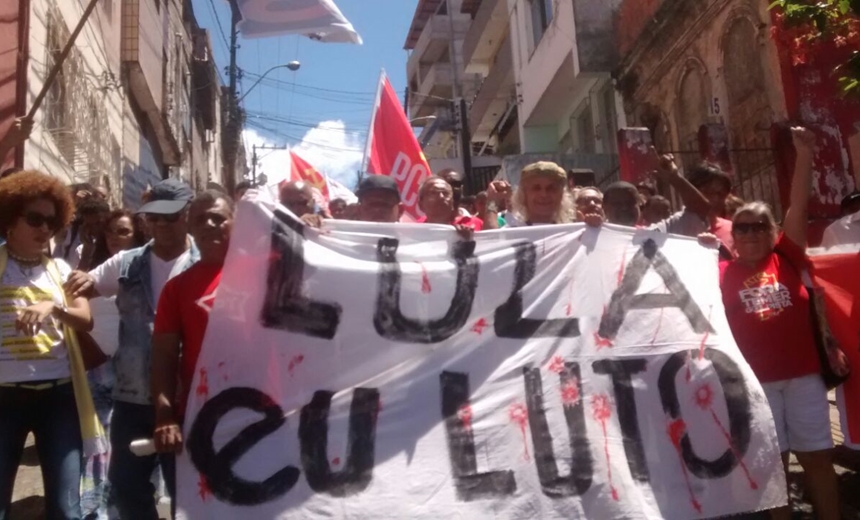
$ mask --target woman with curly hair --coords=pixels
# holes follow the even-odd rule
[[[25,171],[0,180],[0,235],[7,241],[0,249],[0,418],[0,518],[5,518],[10,504],[17,469],[28,433],[34,432],[46,495],[46,517],[54,519],[81,518],[79,490],[82,454],[102,451],[104,439],[94,411],[76,331],[89,331],[93,324],[87,299],[66,296],[61,286],[72,269],[63,261],[45,255],[52,236],[72,220],[74,209],[69,190],[55,178],[36,171]]]

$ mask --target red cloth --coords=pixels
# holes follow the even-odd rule
[[[807,260],[804,250],[782,234],[773,252],[757,266],[752,267],[737,261],[721,263],[721,286],[727,319],[739,348],[761,382],[773,382],[818,373],[820,369],[809,313],[809,297],[798,270],[806,268]]]
[[[475,231],[482,231],[483,227],[483,221],[479,218],[471,216],[457,216],[453,221],[452,225],[463,225],[471,228]],[[426,215],[416,219],[416,223],[426,223],[427,219]]]
[[[860,329],[860,277],[860,254],[855,252],[844,254],[823,254],[819,256],[812,256],[814,283],[824,289],[827,321],[834,336],[850,363],[852,372],[850,377],[843,385],[849,440],[854,443],[860,443],[860,338],[857,333]]]
[[[711,232],[725,245],[728,250],[734,254],[734,247],[732,233],[732,221],[717,217],[711,224]]]
[[[168,281],[161,294],[154,323],[154,334],[168,333],[177,334],[181,337],[181,356],[179,372],[180,387],[176,397],[180,414],[184,412],[188,394],[194,374],[197,360],[202,346],[210,312],[214,304],[215,293],[221,278],[222,266],[198,263],[188,270]]]

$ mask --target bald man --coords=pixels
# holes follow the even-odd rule
[[[292,181],[283,185],[279,192],[279,200],[281,204],[287,208],[298,217],[315,213],[315,206],[313,192],[311,185],[302,181]]]

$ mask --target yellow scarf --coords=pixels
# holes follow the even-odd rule
[[[64,341],[68,354],[71,376],[79,419],[83,444],[83,452],[86,457],[96,454],[108,452],[104,432],[96,414],[76,333],[73,329],[63,324]],[[43,256],[43,263],[53,283],[60,289],[64,304],[68,304],[66,294],[62,289],[63,281],[55,262],[47,256]],[[0,279],[4,273],[8,260],[8,254],[4,243],[0,248]]]

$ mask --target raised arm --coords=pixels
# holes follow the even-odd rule
[[[808,207],[812,189],[812,169],[814,157],[815,134],[804,127],[792,127],[791,132],[796,154],[795,168],[791,185],[790,200],[790,205],[786,213],[783,226],[786,237],[796,244],[805,248],[807,243],[808,219]]]
[[[665,154],[658,157],[658,169],[655,171],[657,178],[669,184],[674,187],[681,199],[686,209],[697,215],[706,222],[709,222],[709,216],[712,209],[708,199],[683,176],[680,173],[678,167],[672,154]],[[657,155],[656,149],[652,148],[652,154]]]

